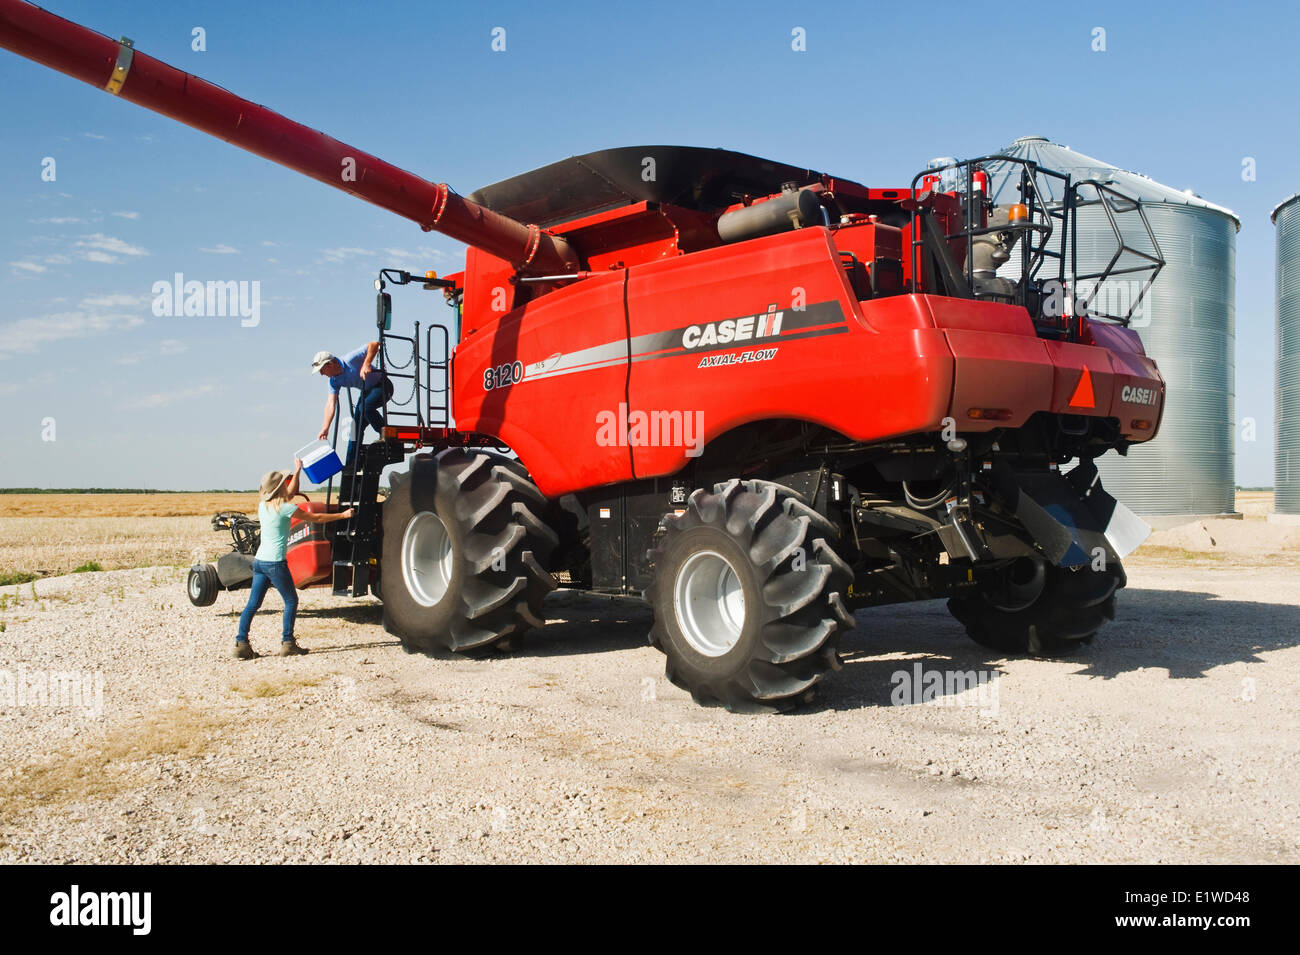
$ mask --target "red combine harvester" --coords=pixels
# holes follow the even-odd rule
[[[1000,652],[1065,653],[1088,641],[1114,610],[1126,556],[1148,529],[1101,488],[1093,459],[1155,437],[1164,405],[1165,383],[1127,322],[1128,314],[1102,316],[1085,308],[1121,273],[1144,290],[1164,262],[1139,205],[1098,182],[1078,182],[1025,161],[995,156],[925,171],[904,188],[881,188],[723,150],[660,146],[606,150],[562,161],[462,197],[107,38],[17,0],[0,0],[0,45],[469,244],[465,271],[441,278],[385,269],[377,282],[385,369],[410,383],[413,399],[391,411],[383,439],[361,447],[342,475],[339,504],[358,511],[332,538],[328,575],[317,558],[304,574],[329,579],[336,593],[381,597],[386,627],[413,650],[507,648],[543,620],[543,597],[557,585],[646,598],[656,614],[651,639],[667,656],[667,676],[700,700],[739,709],[786,708],[809,698],[824,674],[838,666],[837,645],[858,607],[942,597],[973,639]],[[390,284],[439,289],[453,307],[454,320],[407,336],[391,334]],[[1073,225],[1083,209],[1112,223],[1116,246],[1105,268],[1080,274]],[[380,471],[409,457],[381,501]]]

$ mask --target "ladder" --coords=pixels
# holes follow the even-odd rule
[[[381,527],[378,494],[380,477],[385,467],[403,460],[406,453],[404,446],[399,442],[378,441],[370,444],[356,443],[356,462],[347,462],[340,478],[339,507],[344,510],[350,507],[355,509],[353,517],[342,524],[336,533],[332,549],[333,559],[332,591],[335,596],[364,597],[378,582],[375,571],[378,562],[377,545],[380,539]]]
[[[339,509],[355,508],[353,517],[338,524],[332,547],[333,561],[332,590],[335,596],[362,597],[378,588],[378,556],[382,532],[381,507],[377,497],[383,469],[404,460],[412,447],[411,439],[393,435],[394,431],[411,431],[420,434],[437,429],[446,429],[450,423],[451,332],[443,324],[429,324],[422,340],[420,322],[415,322],[412,336],[394,334],[382,319],[378,324],[379,348],[375,367],[394,385],[394,395],[383,407],[384,436],[370,444],[363,443],[366,427],[357,417],[357,410],[349,388],[349,412],[355,444],[355,460],[345,461],[340,477]],[[451,287],[450,281],[433,278],[422,281],[401,270],[383,269],[376,287],[382,290],[385,280],[396,284],[421,283],[424,289]],[[341,413],[335,416],[332,444],[337,445]],[[394,360],[393,345],[405,357],[405,361]],[[332,479],[326,496],[329,505],[333,487]]]

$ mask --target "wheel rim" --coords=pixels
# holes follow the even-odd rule
[[[1026,609],[1039,599],[1046,585],[1046,570],[1044,562],[1022,558],[1008,567],[1003,577],[998,594],[987,601],[995,610],[1012,613]]]
[[[199,573],[190,573],[189,589],[191,595],[195,600],[202,596],[202,581]]]
[[[730,651],[739,640],[745,618],[745,600],[740,580],[732,564],[716,551],[703,551],[690,556],[679,570],[674,589],[674,609],[679,627],[691,647],[705,656],[718,657]]]
[[[442,521],[433,512],[421,512],[409,522],[404,533],[401,551],[402,574],[408,591],[416,602],[424,606],[434,606],[444,597],[450,584],[454,561],[450,535]]]

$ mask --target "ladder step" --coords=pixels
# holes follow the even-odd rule
[[[365,595],[369,588],[369,568],[368,563],[363,564],[350,561],[334,561],[333,568],[332,593],[336,596],[348,596],[355,597]]]

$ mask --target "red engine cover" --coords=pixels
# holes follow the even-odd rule
[[[332,577],[332,536],[330,524],[311,524],[296,516],[291,520],[286,552],[286,558],[290,572],[296,586],[300,589],[330,581]],[[306,502],[298,505],[299,510],[311,513],[322,513],[338,511],[336,503],[328,506],[323,502]]]

